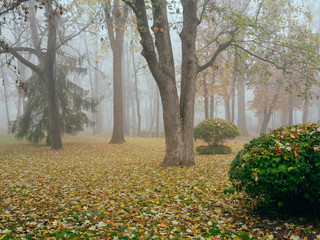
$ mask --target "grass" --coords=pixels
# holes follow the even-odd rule
[[[243,143],[227,143],[233,148],[233,153],[226,155],[196,156],[197,166],[189,168],[159,168],[164,156],[164,139],[127,139],[127,143],[120,145],[109,145],[109,139],[99,138],[63,138],[64,150],[54,151],[43,145],[37,146],[22,142],[18,142],[11,137],[0,137],[0,239],[258,239],[313,236],[319,234],[316,228],[308,226],[290,224],[286,222],[264,219],[252,213],[250,206],[245,204],[245,196],[232,192],[228,176],[229,166],[237,151],[241,148]]]

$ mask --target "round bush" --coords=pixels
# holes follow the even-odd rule
[[[201,122],[195,127],[194,132],[194,136],[195,140],[200,139],[204,141],[210,145],[217,145],[221,143],[225,140],[228,139],[232,139],[236,137],[241,135],[241,132],[237,126],[231,122],[227,120],[225,120],[218,118],[210,118]]]
[[[208,146],[200,146],[196,147],[196,152],[201,155],[219,154],[228,154],[232,152],[232,151],[231,147],[223,145],[210,145]]]
[[[258,138],[254,139],[240,151],[230,166],[229,177],[234,187],[239,191],[243,189],[251,199],[257,198],[261,206],[278,206],[285,210],[290,212],[299,210],[304,211],[308,206],[312,206],[312,211],[319,211],[320,193],[320,123],[309,123],[276,129],[268,134],[261,134]]]

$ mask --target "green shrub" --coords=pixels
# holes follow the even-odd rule
[[[196,152],[201,155],[219,154],[228,154],[232,152],[232,151],[231,147],[223,145],[210,145],[208,146],[200,146],[196,147]]]
[[[231,164],[229,174],[231,182],[237,191],[244,190],[251,199],[257,199],[260,206],[268,207],[279,206],[284,211],[289,213],[297,210],[305,211],[309,206],[315,214],[319,206],[320,198],[320,123],[311,123],[276,129],[268,134],[261,134],[258,138],[254,139],[241,150]]]
[[[225,120],[218,118],[211,118],[205,120],[201,122],[195,127],[194,132],[194,136],[195,140],[200,139],[204,141],[210,145],[216,145],[220,144],[227,139],[232,139],[236,137],[241,135],[241,132],[237,126],[231,122],[227,120]]]

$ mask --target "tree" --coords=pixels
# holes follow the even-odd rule
[[[48,24],[47,47],[47,52],[44,54],[31,48],[25,47],[11,47],[3,41],[1,41],[0,46],[4,52],[10,53],[15,57],[22,63],[31,68],[34,72],[38,74],[43,81],[42,82],[45,86],[45,93],[47,97],[46,100],[48,105],[49,127],[48,135],[50,140],[51,149],[61,149],[62,147],[61,133],[59,127],[59,115],[56,92],[56,88],[54,74],[54,70],[56,54],[57,43],[56,42],[57,12],[53,8],[53,4],[52,0],[48,0],[45,5],[45,16],[47,20]],[[38,58],[40,63],[43,63],[38,66],[33,63],[20,54],[21,51],[28,52],[35,54]]]
[[[64,36],[57,45],[57,32],[59,15],[63,15],[64,8],[60,5],[55,5],[54,0],[48,0],[40,4],[44,5],[44,14],[47,25],[45,32],[47,34],[40,38],[37,34],[35,26],[36,26],[32,21],[33,16],[32,12],[34,8],[30,9],[30,18],[32,31],[31,32],[31,38],[33,49],[30,45],[26,46],[18,46],[13,43],[10,44],[6,42],[11,38],[5,39],[5,35],[1,35],[0,47],[3,52],[13,55],[17,60],[31,69],[36,74],[41,81],[42,86],[41,90],[44,95],[48,109],[48,138],[50,143],[51,149],[62,149],[62,144],[60,122],[59,104],[57,96],[56,75],[56,54],[58,49],[88,26],[88,24],[77,33],[72,33],[68,36]],[[24,29],[21,29],[22,34],[18,37],[23,38]],[[33,58],[26,57],[31,54]],[[46,41],[46,44],[41,43]]]
[[[106,1],[104,5],[105,21],[107,26],[109,39],[112,50],[113,56],[113,104],[114,120],[112,137],[109,143],[113,143],[117,144],[125,142],[124,133],[124,119],[123,104],[122,69],[123,48],[124,40],[124,32],[125,22],[127,15],[127,10],[121,11],[120,6],[119,0],[115,0],[112,7],[111,1]]]
[[[74,134],[83,130],[85,126],[89,126],[91,122],[83,111],[93,111],[97,105],[97,102],[88,97],[88,92],[68,79],[69,75],[77,73],[80,76],[85,74],[85,69],[69,64],[78,62],[74,59],[68,59],[64,61],[57,62],[56,79],[57,86],[56,90],[57,94],[57,101],[59,104],[59,128],[63,134]],[[25,93],[25,97],[28,98],[28,103],[23,115],[12,122],[10,128],[11,132],[15,134],[18,139],[26,138],[28,141],[37,143],[44,138],[49,130],[49,125],[48,104],[46,100],[46,96],[42,94],[45,90],[42,81],[36,73],[26,82],[26,88],[28,89]],[[46,141],[49,146],[51,139],[47,137]]]
[[[200,66],[196,60],[196,45],[197,27],[199,23],[197,13],[198,1],[193,1],[189,0],[181,1],[183,9],[183,28],[180,35],[182,46],[182,62],[181,87],[180,102],[178,96],[175,75],[174,61],[170,33],[170,29],[167,14],[167,1],[151,1],[152,6],[153,22],[152,30],[155,36],[155,45],[149,26],[147,11],[145,1],[140,0],[130,1],[124,0],[133,10],[137,19],[138,30],[142,40],[141,42],[143,49],[142,53],[159,88],[163,109],[163,116],[165,132],[166,146],[166,153],[162,166],[191,166],[195,164],[194,157],[193,130],[195,90],[195,84],[198,73],[211,65],[219,53],[228,47],[229,42],[220,45],[212,58],[207,64]]]
[[[122,0],[131,7],[137,19],[137,25],[143,49],[142,53],[159,88],[163,107],[163,115],[166,143],[166,153],[162,166],[191,166],[195,164],[194,157],[193,131],[195,92],[195,86],[198,73],[211,66],[215,61],[218,55],[229,47],[234,46],[247,53],[271,63],[276,63],[278,57],[284,55],[283,46],[287,46],[280,33],[287,26],[277,10],[280,5],[272,2],[264,3],[264,1],[259,2],[254,15],[248,16],[249,10],[248,4],[245,4],[242,10],[230,7],[225,7],[214,2],[208,1],[202,1],[199,15],[198,12],[199,0],[180,0],[183,9],[182,18],[182,29],[180,36],[182,48],[181,85],[180,100],[178,96],[175,73],[173,52],[171,42],[170,27],[168,19],[168,9],[172,8],[169,1],[161,0],[151,0],[151,7],[144,0]],[[227,19],[227,24],[220,31],[215,27],[217,35],[211,38],[211,42],[215,44],[215,50],[208,62],[202,63],[197,62],[196,47],[197,29],[202,20],[207,18],[206,9],[216,13],[214,17],[206,19],[217,26],[216,18]],[[257,52],[258,47],[269,47],[264,40],[272,35],[274,46],[272,55],[267,55],[262,52]],[[147,9],[151,9],[153,24],[150,30]],[[270,22],[279,20],[278,28],[269,30]],[[281,5],[286,5],[287,1],[281,1]],[[270,15],[273,10],[278,15]],[[284,68],[282,63],[277,67]],[[248,36],[245,42],[243,36]],[[249,48],[247,43],[251,43]]]

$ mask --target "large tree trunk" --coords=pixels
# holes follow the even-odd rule
[[[105,20],[107,24],[108,34],[113,55],[113,110],[114,114],[113,129],[112,137],[110,141],[111,144],[120,144],[125,142],[124,133],[124,119],[123,106],[122,67],[123,50],[124,32],[124,26],[127,13],[126,9],[122,15],[119,6],[119,0],[113,1],[113,10],[110,5],[110,2],[106,2],[104,9],[105,13]],[[122,17],[120,18],[119,13]]]
[[[110,143],[120,144],[124,142],[125,142],[124,135],[124,124],[123,107],[123,103],[122,80],[122,46],[123,42],[119,40],[116,45],[118,45],[113,50],[113,98],[114,102],[113,104],[114,120],[112,137],[110,141]]]
[[[196,85],[196,81],[199,69],[196,54],[196,44],[197,29],[199,22],[197,15],[197,5],[198,1],[190,0],[182,0],[181,2],[183,6],[183,29],[180,35],[182,46],[182,67],[181,65],[182,72],[181,77],[182,79],[181,84],[180,107],[180,111],[182,130],[182,138],[183,144],[181,161],[183,166],[190,166],[195,165],[194,154],[193,127],[194,129],[194,110]]]
[[[143,25],[139,29],[142,38],[143,54],[147,61],[152,74],[158,85],[160,93],[163,109],[163,116],[166,145],[166,151],[164,159],[161,165],[165,167],[170,166],[180,166],[185,164],[181,162],[182,138],[181,131],[182,133],[179,111],[179,102],[175,77],[174,61],[170,36],[170,32],[169,23],[167,17],[167,7],[165,2],[154,0],[152,1],[153,7],[154,24],[152,28],[155,34],[155,45],[158,51],[159,57],[157,57],[154,47],[152,37],[149,31],[145,31],[144,29],[149,29],[147,19],[145,8],[145,2],[142,0],[136,0],[137,9],[144,9],[140,12],[136,12],[137,17],[143,21],[137,23]]]
[[[46,11],[48,22],[48,32],[47,51],[45,63],[45,67],[44,78],[47,89],[48,112],[49,122],[49,132],[48,134],[50,142],[51,149],[62,149],[62,142],[60,129],[59,125],[60,121],[59,111],[57,99],[55,81],[55,74],[54,72],[56,56],[56,31],[57,17],[52,8],[52,0],[48,0],[46,4]]]
[[[160,92],[163,109],[163,116],[164,126],[166,145],[166,151],[164,160],[161,165],[161,166],[165,167],[170,166],[178,166],[182,165],[181,160],[182,141],[181,134],[181,124],[179,112],[179,104],[178,95],[176,89],[175,82],[167,86],[161,86]]]
[[[197,28],[199,21],[197,18],[198,0],[181,0],[183,8],[183,29],[180,35],[182,46],[182,65],[180,103],[179,102],[177,88],[175,78],[175,72],[169,25],[167,14],[167,1],[151,0],[153,17],[153,24],[152,29],[155,36],[155,42],[150,31],[149,22],[146,7],[146,2],[143,0],[137,0],[133,1],[127,0],[122,0],[132,8],[137,18],[137,26],[142,40],[141,43],[143,50],[142,54],[145,58],[152,74],[159,88],[163,109],[163,115],[166,145],[166,154],[162,166],[191,166],[195,164],[194,157],[193,131],[194,115],[195,91],[195,84],[198,73],[211,66],[222,51],[229,47],[233,40],[233,36],[228,42],[220,45],[209,61],[201,67],[199,67],[195,52],[195,45],[197,32]]]

